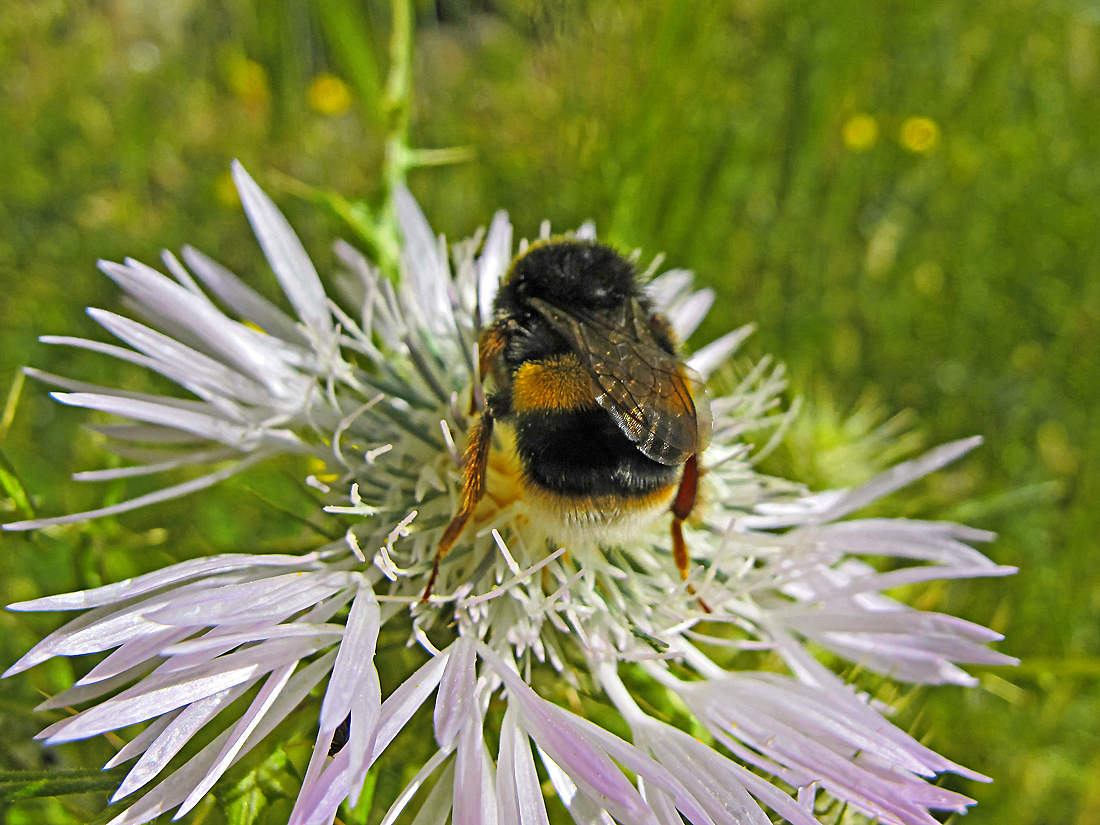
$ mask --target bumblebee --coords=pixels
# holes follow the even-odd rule
[[[585,240],[556,240],[536,243],[514,260],[495,301],[492,322],[479,338],[478,351],[481,380],[489,385],[484,404],[472,428],[465,452],[459,508],[440,539],[423,599],[430,596],[442,559],[461,535],[483,495],[494,424],[512,426],[523,489],[530,502],[548,513],[563,529],[611,530],[670,508],[672,555],[683,578],[687,578],[689,558],[681,527],[695,505],[700,470],[698,457],[709,437],[710,422],[701,387],[679,357],[670,323],[653,311],[632,264],[608,246]]]

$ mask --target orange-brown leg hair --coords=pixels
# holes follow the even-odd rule
[[[690,516],[696,500],[699,476],[697,455],[692,454],[684,465],[684,469],[676,496],[671,506],[673,516],[671,529],[673,557],[683,579],[687,579],[690,560],[682,530],[682,524]]]
[[[457,541],[484,494],[486,471],[490,452],[493,427],[493,418],[488,409],[481,413],[471,433],[464,457],[463,476],[460,507],[445,530],[435,553],[431,574],[421,600],[426,602],[431,594],[438,574],[441,560]]]
[[[697,455],[693,454],[686,462],[677,493],[670,508],[673,516],[671,526],[672,548],[673,558],[680,572],[682,579],[687,580],[689,572],[690,558],[683,535],[682,524],[690,516],[697,498],[699,472]],[[710,613],[712,609],[700,598],[697,602],[706,613]],[[689,585],[689,593],[695,593],[694,588]]]
[[[494,369],[498,357],[504,349],[505,339],[503,327],[499,324],[493,324],[482,332],[478,342],[479,375],[481,383],[485,382],[488,373]],[[475,386],[471,396],[470,414],[472,415],[477,412],[480,406],[480,388]]]

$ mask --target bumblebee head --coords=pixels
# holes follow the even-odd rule
[[[513,312],[533,298],[542,300],[566,310],[606,311],[616,309],[638,294],[637,278],[633,265],[611,248],[592,241],[567,240],[535,245],[516,260],[501,291],[500,302]]]

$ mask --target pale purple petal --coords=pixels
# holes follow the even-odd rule
[[[275,616],[284,616],[312,606],[334,594],[350,584],[347,573],[324,574],[291,573],[258,580],[209,589],[197,597],[185,600],[177,600],[148,614],[149,619],[160,624],[190,626],[198,624],[245,624]]]
[[[707,745],[670,726],[661,726],[660,731],[646,732],[639,743],[648,749],[659,763],[669,769],[683,785],[696,803],[704,807],[708,815],[705,821],[713,821],[722,825],[771,825],[766,816],[726,765],[729,761]]]
[[[230,737],[231,731],[226,730],[195,756],[126,810],[110,821],[107,825],[141,825],[180,804],[213,763],[221,748]],[[242,749],[237,755],[238,759],[265,737],[298,705],[331,668],[336,653],[329,653],[304,668],[293,676],[259,726],[251,733]]]
[[[669,793],[679,811],[694,825],[715,825],[709,813],[696,795],[671,771],[659,761],[655,761],[640,749],[582,717],[574,717],[569,720],[579,730],[584,732],[614,760],[646,782]],[[740,816],[748,816],[748,809],[743,809]],[[557,709],[560,715],[569,715],[562,709]]]
[[[274,554],[267,555],[225,554],[198,558],[178,563],[157,571],[96,588],[55,595],[9,605],[8,609],[22,611],[85,610],[115,603],[196,578],[215,574],[245,570],[256,571],[264,568],[299,567],[309,568],[317,562],[319,553],[300,555]]]
[[[146,751],[179,715],[184,709],[180,709],[163,714],[148,724],[145,729],[121,748],[104,766],[104,770],[115,767],[138,756]]]
[[[475,681],[476,638],[463,635],[454,643],[453,652],[440,683],[434,711],[433,721],[436,738],[441,747],[448,748],[454,740],[470,712],[470,704],[475,701],[474,689]]]
[[[496,795],[501,821],[510,825],[549,825],[542,792],[534,763],[529,737],[519,724],[518,713],[510,704],[505,713],[501,728],[496,777]]]
[[[661,825],[683,825],[683,820],[667,793],[660,788],[648,785],[644,780],[638,780],[639,790],[643,798],[659,821]]]
[[[248,737],[257,727],[287,684],[297,665],[296,661],[276,670],[270,675],[248,709],[235,726],[230,737],[220,750],[212,765],[199,783],[194,787],[177,812],[174,818],[178,818],[194,807],[213,786],[216,781],[233,762],[241,751]]]
[[[319,624],[296,620],[286,624],[264,624],[253,630],[216,636],[208,634],[198,638],[167,646],[162,650],[162,655],[175,656],[205,652],[211,650],[227,650],[243,644],[270,639],[305,636],[330,637],[334,640],[344,635],[344,627],[337,624]]]
[[[490,758],[484,743],[483,720],[478,708],[478,704],[475,700],[470,705],[471,714],[467,717],[457,737],[457,748],[453,789],[453,825],[496,825],[498,817],[495,789],[495,777]]]
[[[845,692],[843,696],[798,686],[773,674],[732,674],[722,679],[681,685],[676,691],[719,740],[731,747],[734,738],[749,745],[754,751],[730,747],[736,754],[767,769],[755,754],[762,754],[803,772],[807,781],[818,780],[826,790],[869,815],[882,817],[883,822],[932,825],[926,809],[963,810],[969,799],[927,784],[912,772],[931,776],[934,770],[925,765],[927,750],[895,729],[865,705],[853,708],[854,697]],[[841,700],[825,709],[826,696]],[[870,714],[871,725],[859,718],[860,714]]]
[[[187,670],[151,676],[115,697],[76,715],[65,729],[51,738],[51,743],[74,741],[140,722],[226,689],[255,679],[291,661],[295,661],[315,651],[322,643],[294,639],[268,643],[236,652]]]
[[[122,603],[108,604],[90,611],[72,620],[40,642],[11,667],[7,675],[19,672],[57,655],[73,656],[104,651],[141,637],[162,632],[166,629],[162,624],[148,620],[145,614],[161,607],[175,599],[187,599],[221,583],[215,579],[184,584],[174,592],[155,594],[143,600],[135,600],[128,604]],[[32,602],[17,606],[23,610]]]
[[[577,786],[565,771],[539,746],[538,752],[557,795],[567,809],[577,825],[614,825],[611,816],[588,797],[579,791]]]
[[[189,741],[203,727],[219,712],[246,692],[253,682],[248,682],[222,691],[194,702],[167,718],[172,722],[147,748],[116,791],[111,801],[117,801],[142,787],[154,778]]]
[[[199,628],[166,628],[160,631],[145,634],[125,642],[78,681],[77,685],[91,684],[119,674],[144,661],[156,658],[168,647],[195,632]]]
[[[371,757],[372,763],[380,755],[440,682],[452,653],[453,646],[428,661],[398,687],[382,704],[379,725]]]
[[[659,825],[639,794],[603,749],[599,747],[579,725],[583,720],[542,699],[512,670],[484,645],[479,645],[478,652],[504,682],[511,701],[518,704],[524,726],[536,742],[569,776],[582,792],[594,799],[598,799],[611,815],[621,820]]]
[[[356,781],[361,775],[365,776],[366,767],[373,745],[372,740],[377,729],[381,698],[377,672],[374,665],[375,645],[380,624],[380,609],[370,582],[361,579],[349,616],[332,675],[325,693],[320,715],[320,730],[324,732],[334,731],[350,713],[351,727],[348,748],[350,752],[349,771],[351,785],[352,805],[357,800],[360,788]]]

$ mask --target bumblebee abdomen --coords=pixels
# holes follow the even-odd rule
[[[515,411],[516,445],[526,482],[543,491],[565,498],[588,499],[607,497],[650,500],[669,491],[677,483],[681,468],[662,464],[647,457],[622,432],[611,416],[599,408],[578,410],[561,410]]]

